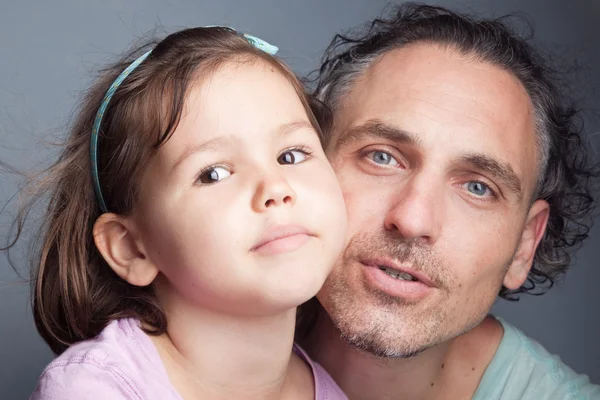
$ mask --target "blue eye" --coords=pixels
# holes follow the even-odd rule
[[[369,158],[375,163],[381,165],[399,165],[398,161],[390,154],[386,152],[377,150],[369,153],[368,154]]]
[[[290,150],[286,151],[279,156],[277,160],[279,164],[285,165],[286,164],[297,164],[305,161],[308,155],[307,152],[301,150],[295,149],[297,150]]]
[[[210,184],[218,182],[230,176],[232,174],[228,170],[223,167],[218,166],[214,166],[207,169],[202,172],[199,177],[198,181],[204,184]]]
[[[491,194],[491,190],[488,186],[481,182],[476,181],[472,181],[467,183],[467,190],[471,193],[477,196],[483,197],[487,194]]]

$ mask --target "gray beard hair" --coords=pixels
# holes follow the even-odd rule
[[[447,341],[463,335],[471,330],[481,323],[487,313],[483,313],[482,317],[474,320],[459,333],[450,337],[427,343],[417,347],[417,343],[413,343],[409,344],[403,348],[394,348],[383,346],[382,341],[375,339],[380,336],[376,329],[362,334],[350,335],[346,334],[339,326],[334,323],[334,327],[338,332],[343,340],[352,347],[360,351],[368,353],[375,357],[385,359],[407,359],[416,356],[429,349],[437,346]]]
[[[425,335],[421,337],[423,344],[418,340],[389,343],[390,338],[385,335],[387,324],[382,318],[371,314],[372,322],[366,330],[356,332],[352,327],[358,318],[353,315],[352,304],[347,295],[350,289],[342,282],[333,282],[334,292],[332,299],[334,310],[338,309],[342,313],[331,313],[342,318],[337,320],[331,318],[333,325],[343,340],[356,349],[384,359],[404,359],[416,356],[429,349],[467,333],[481,323],[490,309],[476,310],[459,332],[445,332],[445,323],[448,310],[439,310],[439,315],[425,315],[421,317],[435,321],[430,325],[421,327]],[[455,278],[446,262],[429,249],[414,241],[404,241],[384,235],[366,235],[352,238],[340,261],[346,266],[353,260],[375,256],[386,256],[413,264],[417,270],[425,272],[443,289],[448,289],[454,286]],[[395,307],[411,307],[401,299],[394,298],[380,291],[365,288],[380,309],[394,311]],[[512,261],[515,253],[504,266],[505,274]],[[500,291],[501,282],[497,286]]]
[[[397,349],[386,348],[380,345],[375,341],[371,339],[372,335],[368,334],[361,336],[349,336],[338,330],[342,338],[351,346],[360,351],[368,353],[377,358],[396,359],[405,359],[413,357],[436,345],[434,344],[420,348],[420,349],[401,351]]]

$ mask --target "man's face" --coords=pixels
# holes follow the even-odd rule
[[[538,174],[533,108],[527,92],[512,74],[454,50],[429,44],[417,44],[389,52],[371,66],[351,87],[336,110],[332,135],[328,153],[341,184],[349,215],[347,247],[318,296],[335,325],[350,343],[378,355],[390,357],[406,357],[455,337],[473,328],[485,317],[503,284],[514,290],[525,281],[537,246],[545,228],[549,206],[543,201],[531,202]]]

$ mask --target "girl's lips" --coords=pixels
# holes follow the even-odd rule
[[[267,229],[257,244],[252,247],[250,251],[263,255],[270,255],[293,251],[305,244],[313,235],[304,227],[297,225],[278,225]]]

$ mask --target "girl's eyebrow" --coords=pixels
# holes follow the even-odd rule
[[[311,122],[304,120],[300,120],[302,121],[296,121],[284,124],[279,127],[279,135],[283,136],[287,134],[303,128],[307,128],[313,130],[314,130],[314,127],[309,123]]]
[[[224,137],[218,137],[209,140],[205,142],[197,144],[189,148],[179,156],[171,168],[169,174],[173,173],[186,159],[195,154],[203,151],[210,150],[215,150],[226,146],[231,143],[231,139]]]
[[[179,156],[171,168],[169,174],[173,173],[186,159],[193,155],[206,150],[216,150],[230,145],[232,141],[231,138],[223,137],[217,137],[202,143],[196,144],[188,149]],[[281,125],[278,129],[278,135],[283,136],[303,128],[314,129],[308,121],[296,121]]]

